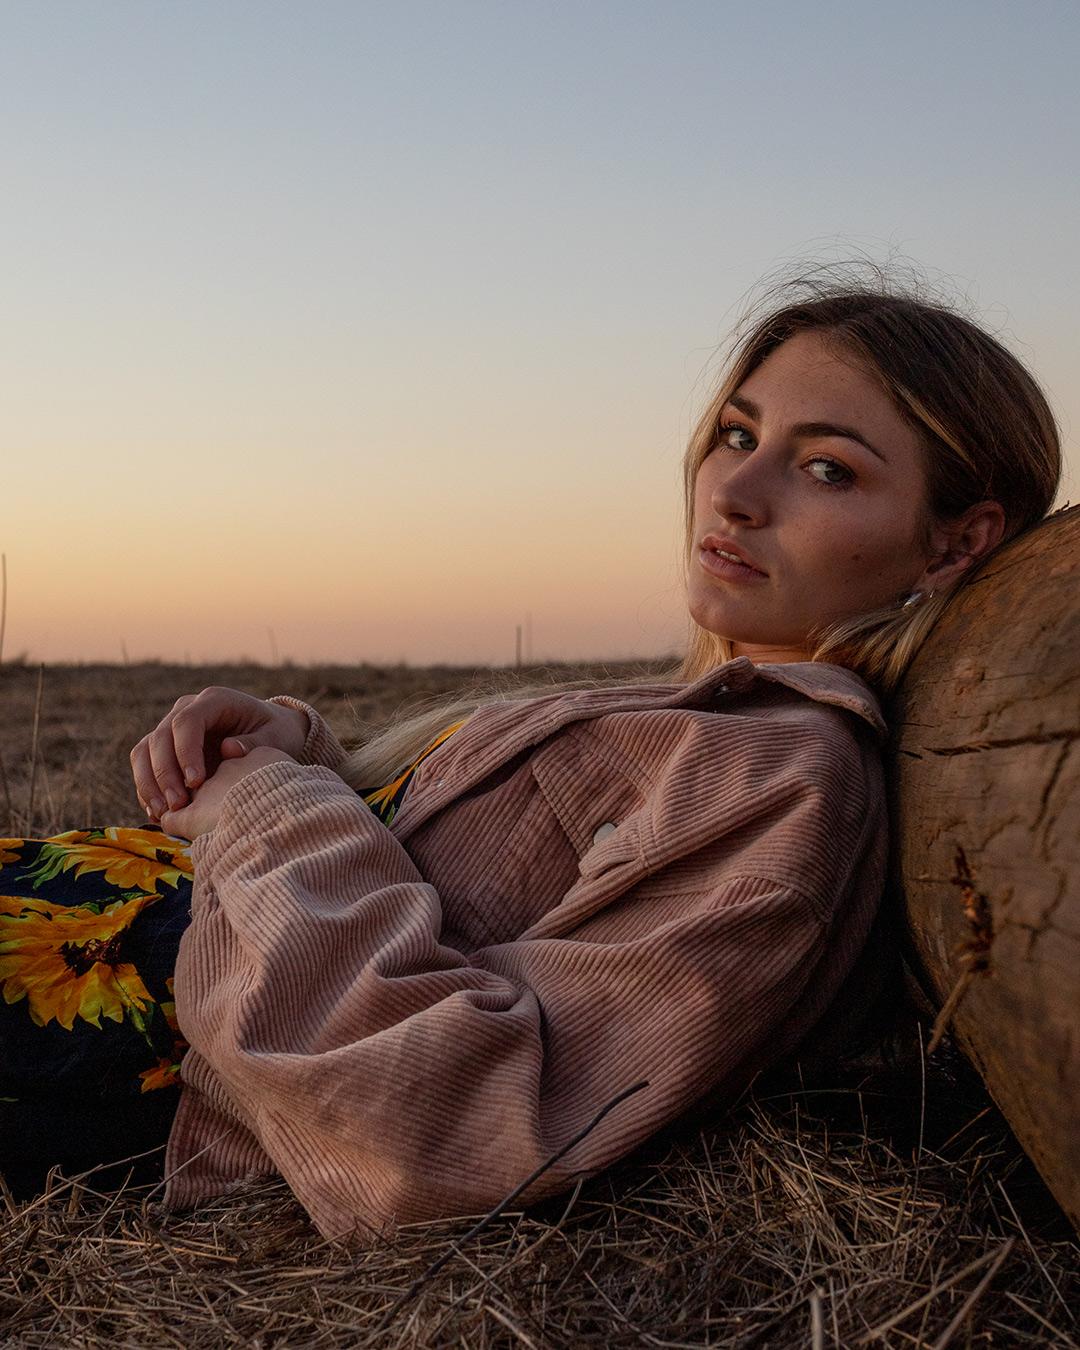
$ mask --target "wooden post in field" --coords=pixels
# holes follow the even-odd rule
[[[522,663],[522,627],[519,623],[516,627],[515,660],[515,669],[520,670]]]
[[[940,1010],[936,1034],[948,1029],[984,1078],[987,1087],[1062,1207],[1080,1228],[1080,1132],[1076,1129],[1080,1086],[1080,828],[1080,506],[1056,513],[989,560],[941,617],[908,670],[891,711],[895,728],[889,765],[896,880],[923,985]]]

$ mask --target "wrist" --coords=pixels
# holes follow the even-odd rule
[[[303,762],[308,756],[314,735],[314,723],[307,705],[300,700],[287,695],[278,695],[265,701],[273,707],[275,722],[280,729],[278,746],[298,762]]]
[[[294,757],[302,764],[312,764],[334,769],[340,763],[346,752],[323,717],[313,708],[299,699],[286,695],[278,695],[266,701],[280,707],[287,707],[301,712],[308,720],[308,730],[302,746]]]

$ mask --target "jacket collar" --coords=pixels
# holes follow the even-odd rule
[[[410,791],[389,828],[401,841],[436,811],[518,754],[574,722],[618,712],[664,708],[695,707],[712,710],[728,696],[742,692],[759,679],[783,685],[815,701],[836,705],[864,719],[882,740],[888,731],[876,696],[862,678],[843,667],[826,663],[755,664],[747,657],[739,657],[716,667],[688,684],[644,684],[558,691],[529,700],[527,704],[508,700],[485,704],[470,719],[467,742],[452,737],[421,764],[409,788],[425,785],[422,792]]]
[[[718,668],[722,671],[744,663],[751,667],[751,676],[787,686],[816,701],[835,705],[860,716],[872,726],[880,739],[884,740],[888,730],[877,695],[859,675],[845,667],[825,662],[802,662],[775,664],[764,663],[755,665],[745,656]],[[708,679],[716,672],[710,672],[704,679]]]

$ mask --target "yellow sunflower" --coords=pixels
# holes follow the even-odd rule
[[[173,999],[162,1001],[159,1005],[167,1024],[174,1034],[174,1051],[178,1049],[188,1049],[188,1044],[180,1030],[175,1011],[174,976],[168,976],[165,981],[167,991]]]
[[[167,1024],[173,1033],[173,1043],[171,1056],[160,1057],[156,1066],[140,1072],[138,1076],[142,1080],[140,1089],[142,1093],[172,1086],[178,1086],[180,1062],[189,1045],[179,1028],[175,1012],[174,977],[169,976],[165,982],[168,993],[173,995],[173,999],[162,1001],[159,1006]]]
[[[27,997],[30,1017],[37,1026],[45,1026],[53,1019],[70,1032],[77,1016],[100,1029],[102,1015],[119,1024],[127,1014],[141,1031],[145,1028],[145,1014],[153,1002],[134,966],[121,960],[120,950],[124,932],[143,909],[161,898],[153,894],[110,903],[99,912],[88,906],[59,906],[42,899],[0,895],[0,988],[8,1005]]]
[[[15,845],[21,845],[25,842],[23,839],[7,838],[0,838],[0,866],[19,860],[20,856],[18,852],[13,850],[10,846]]]
[[[131,828],[110,827],[104,830],[71,831],[51,837],[41,845],[39,866],[28,874],[37,885],[73,868],[77,878],[87,872],[102,871],[107,883],[124,889],[135,888],[156,894],[158,880],[175,888],[181,877],[192,879],[193,870],[185,842],[156,831]]]
[[[154,1067],[141,1071],[138,1075],[141,1081],[140,1093],[144,1093],[155,1090],[179,1085],[179,1073],[180,1065],[178,1061],[163,1056]]]

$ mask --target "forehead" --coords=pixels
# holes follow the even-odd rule
[[[846,352],[836,340],[816,332],[799,333],[780,345],[740,383],[736,392],[758,405],[763,415],[792,421],[835,422],[841,425],[853,425],[868,435],[874,431],[892,441],[897,437],[912,448],[918,447],[918,435],[898,410],[882,383],[853,353]]]

